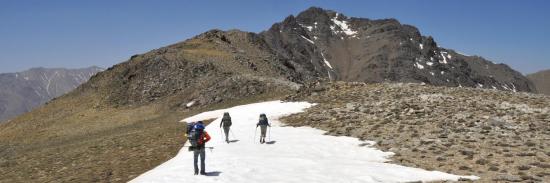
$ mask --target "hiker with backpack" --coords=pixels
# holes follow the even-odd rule
[[[260,118],[256,128],[259,126],[261,131],[260,139],[260,143],[265,143],[265,139],[268,125],[270,127],[271,127],[265,114],[260,114]]]
[[[205,145],[211,138],[208,133],[204,130],[206,128],[201,120],[193,125],[191,129],[188,133],[188,141],[190,142],[191,146],[189,147],[189,151],[193,151],[194,161],[194,173],[196,176],[199,172],[198,163],[198,159],[200,155],[201,166],[200,171],[201,176],[202,175],[206,175],[205,168]]]
[[[225,139],[226,142],[229,143],[229,135],[230,127],[232,124],[231,118],[228,112],[224,112],[222,119],[220,123],[220,127],[221,129],[223,125],[223,130],[226,138]]]

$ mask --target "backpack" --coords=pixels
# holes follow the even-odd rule
[[[190,132],[194,129],[195,123],[196,122],[192,122],[187,124],[187,129],[186,133],[188,136]]]
[[[229,116],[225,116],[222,118],[223,126],[225,127],[229,127],[232,125],[231,118]]]
[[[265,126],[269,125],[269,123],[267,118],[265,114],[261,114],[260,117],[260,121],[259,119],[258,125],[267,125]]]
[[[190,143],[192,148],[193,147],[197,147],[202,144],[199,144],[201,136],[203,131],[198,129],[195,129],[195,128],[191,130],[188,135],[188,140]]]

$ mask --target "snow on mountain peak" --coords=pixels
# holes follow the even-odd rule
[[[349,26],[347,21],[343,20],[342,21],[338,20],[339,13],[336,13],[336,16],[331,19],[333,23],[339,27],[342,31],[343,33],[349,36],[355,37],[355,36],[357,33],[357,31],[355,31],[351,30],[350,26]],[[341,32],[333,30],[336,28],[333,26],[331,26],[331,29],[336,33]]]

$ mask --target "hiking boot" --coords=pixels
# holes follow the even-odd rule
[[[200,172],[201,175],[206,175],[206,173],[204,172]]]

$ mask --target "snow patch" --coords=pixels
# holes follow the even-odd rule
[[[423,48],[423,44],[419,44],[420,49],[422,50]]]
[[[424,66],[417,62],[413,65],[419,69],[424,69]]]
[[[431,66],[435,63],[431,62],[427,62],[425,63],[429,66]]]
[[[332,18],[332,22],[339,27],[342,31],[344,33],[349,36],[355,37],[355,36],[357,33],[357,31],[352,31],[346,20],[341,21],[337,19],[339,15],[340,14],[336,13],[336,16]],[[336,27],[331,26],[331,28],[334,32],[334,28]]]
[[[387,163],[393,153],[381,151],[371,146],[376,142],[364,141],[350,137],[339,137],[324,135],[325,131],[306,127],[283,127],[279,121],[280,117],[300,112],[314,105],[306,102],[292,102],[270,101],[239,106],[201,113],[187,118],[181,121],[187,122],[210,119],[216,119],[205,128],[212,138],[207,144],[215,149],[206,152],[206,172],[214,172],[216,176],[193,176],[192,153],[185,147],[172,159],[130,181],[134,183],[149,182],[161,183],[166,182],[199,182],[203,183],[226,182],[288,182],[292,183],[311,182],[407,182],[454,181],[461,179],[479,179],[475,176],[459,176],[437,171],[430,171]],[[256,124],[260,113],[265,113],[272,124],[272,128],[269,130],[267,139],[271,144],[256,144],[259,134]],[[222,133],[217,126],[220,122],[224,112],[229,112],[233,121],[230,140],[240,140],[229,144],[222,141]]]
[[[440,60],[439,62],[443,64],[447,64],[447,58],[445,54],[447,53],[445,52],[440,52],[441,58],[442,56],[443,61]]]
[[[313,44],[315,43],[311,40],[307,38],[302,35],[300,35],[301,37],[312,44]]]
[[[321,55],[324,62],[330,69],[334,69],[333,68],[331,65],[326,59],[323,53],[321,51]],[[330,74],[329,75],[330,77]]]
[[[510,83],[512,86],[512,90],[513,92],[517,92],[516,85],[515,87],[514,83]]]
[[[194,101],[189,102],[185,105],[187,108],[191,107],[197,102],[193,100]]]
[[[433,76],[435,76],[435,73],[433,72],[431,72],[429,73]]]

